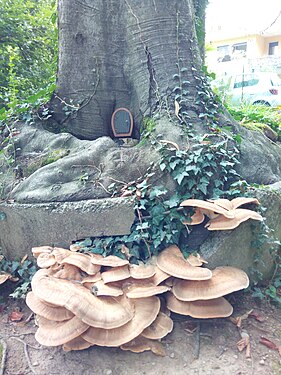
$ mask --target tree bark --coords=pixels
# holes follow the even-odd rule
[[[200,69],[202,61],[200,55],[195,27],[196,14],[194,4],[202,18],[204,11],[205,0],[141,0],[98,0],[94,1],[66,0],[59,0],[59,47],[58,88],[52,103],[56,120],[69,132],[79,138],[92,140],[105,135],[110,135],[110,118],[117,107],[127,107],[133,114],[135,125],[139,129],[144,116],[149,115],[160,109],[172,107],[175,99],[175,76],[181,76],[188,84],[185,100],[190,111],[196,110],[195,100],[198,84],[197,73]]]

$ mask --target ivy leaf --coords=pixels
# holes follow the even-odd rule
[[[173,195],[169,200],[164,202],[169,208],[172,208],[178,206],[178,205],[180,201],[179,197],[177,195]]]
[[[161,171],[164,171],[166,167],[166,164],[165,163],[161,163],[160,166],[159,166]]]
[[[200,190],[205,196],[207,193],[207,185],[205,184],[200,184],[197,186],[198,190]]]
[[[138,225],[137,224],[136,230],[142,230],[147,229],[149,228],[149,224],[148,222],[144,222],[142,223]]]

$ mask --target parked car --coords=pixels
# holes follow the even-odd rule
[[[228,101],[233,105],[238,105],[242,103],[257,105],[255,104],[261,104],[274,107],[281,107],[281,80],[276,73],[257,72],[229,76],[225,76],[212,81],[211,86],[216,89],[220,93],[225,92],[228,97]]]

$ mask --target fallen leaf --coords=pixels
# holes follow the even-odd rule
[[[253,311],[254,310],[251,310],[242,315],[237,317],[236,318],[232,317],[229,318],[233,324],[234,324],[239,328],[241,328],[242,322],[244,320],[246,320]]]
[[[255,319],[256,320],[260,322],[264,322],[265,321],[265,317],[261,316],[259,313],[259,312],[253,310],[249,315],[250,317],[254,317]]]
[[[237,345],[238,350],[241,352],[245,349],[246,349],[246,358],[251,358],[251,353],[250,338],[247,332],[243,331],[240,332],[241,338],[242,339],[238,341],[236,345]]]
[[[281,346],[279,346],[270,340],[264,337],[261,337],[260,341],[259,342],[264,345],[273,350],[274,350],[278,351],[281,356]]]
[[[22,320],[23,316],[23,313],[18,311],[12,311],[10,315],[9,314],[9,319],[14,322],[18,322]]]

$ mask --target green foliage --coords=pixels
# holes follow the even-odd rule
[[[13,283],[13,292],[10,296],[14,298],[25,298],[26,294],[30,288],[30,284],[32,277],[36,271],[36,267],[33,262],[29,260],[24,258],[21,260],[8,260],[3,256],[1,256],[0,261],[0,272],[5,272],[11,274],[14,278],[19,278],[19,282]],[[5,287],[5,284],[1,284],[0,287],[1,288]]]
[[[154,130],[155,130],[156,125],[155,120],[149,117],[144,117],[142,124],[141,131],[141,141],[139,144],[139,146],[143,145],[150,137]]]
[[[55,76],[57,60],[57,40],[56,11],[56,0],[0,0],[0,52],[1,56],[0,63],[0,159],[1,165],[4,169],[16,167],[15,161],[17,152],[15,148],[13,139],[17,132],[16,125],[19,120],[30,123],[39,118],[45,120],[51,117],[47,104],[55,88]]]
[[[243,184],[236,172],[235,167],[238,162],[237,157],[238,149],[227,150],[227,140],[209,140],[204,142],[199,140],[189,151],[180,151],[162,144],[159,149],[161,159],[158,167],[163,173],[167,173],[173,181],[175,187],[173,195],[163,186],[157,186],[153,182],[156,173],[149,171],[143,180],[135,181],[122,188],[131,193],[135,200],[135,208],[136,218],[129,235],[111,237],[86,239],[85,250],[105,255],[113,254],[123,257],[122,244],[127,246],[134,262],[147,259],[172,244],[178,244],[185,255],[194,250],[188,247],[188,234],[184,222],[190,214],[185,213],[183,209],[179,207],[180,202],[189,198],[207,199],[221,196],[228,197],[234,197],[241,194]],[[119,188],[113,183],[111,188],[115,190],[113,195],[119,194]]]
[[[279,142],[281,139],[281,113],[276,109],[271,107],[259,105],[245,105],[245,104],[238,107],[233,107],[227,106],[230,113],[236,120],[240,122],[244,125],[256,123],[258,128],[259,124],[264,124],[271,127],[277,134]]]
[[[1,56],[0,63],[0,107],[13,108],[21,101],[26,99],[42,88],[49,84],[55,82],[57,47],[56,6],[56,1],[52,0],[0,0],[0,12],[1,16],[0,25],[0,52]]]

